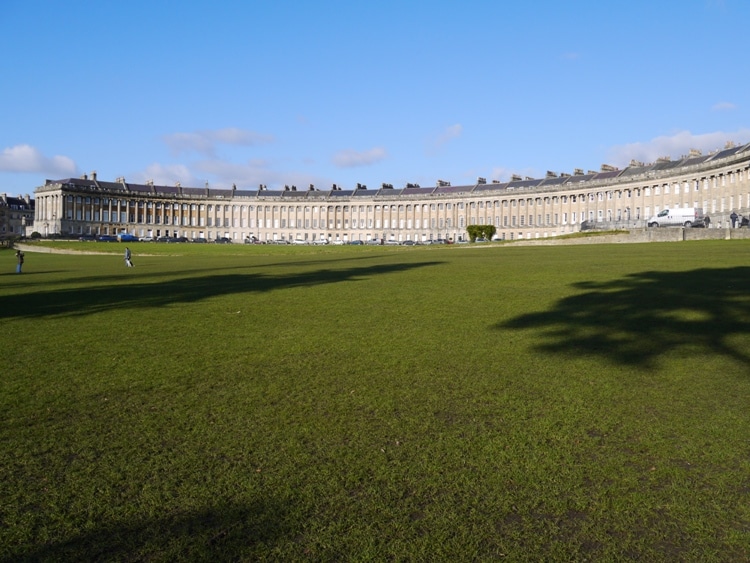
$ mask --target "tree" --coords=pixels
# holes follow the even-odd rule
[[[481,237],[489,240],[493,237],[496,232],[496,227],[492,225],[468,225],[467,228],[467,232],[469,236],[471,242],[475,242],[476,239]]]

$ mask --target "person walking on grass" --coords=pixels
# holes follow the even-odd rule
[[[16,273],[20,274],[21,272],[22,274],[22,268],[24,261],[24,254],[21,250],[17,250],[16,254],[17,264]]]
[[[125,249],[125,262],[127,267],[133,267],[133,264],[131,258],[131,252],[130,250],[127,246]]]

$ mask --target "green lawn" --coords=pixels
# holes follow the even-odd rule
[[[135,269],[125,268],[120,243],[56,243],[52,246],[113,253],[108,255],[26,253],[25,274],[16,275],[13,251],[0,250],[0,315],[5,355],[0,380],[0,561],[287,561],[291,560],[750,561],[750,243],[743,241],[542,247],[299,247],[131,244]]]

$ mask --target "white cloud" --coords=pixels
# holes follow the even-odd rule
[[[340,151],[333,156],[333,163],[338,167],[345,168],[365,166],[373,164],[387,158],[387,153],[385,149],[381,147],[375,147],[365,151],[357,151],[349,149]]]
[[[714,111],[729,111],[737,109],[736,104],[729,102],[723,101],[715,104],[711,109]]]
[[[162,138],[174,155],[186,152],[195,152],[211,156],[215,154],[216,148],[218,144],[237,146],[253,146],[273,142],[273,136],[236,128],[226,128],[214,130],[208,130],[193,132],[180,132],[166,135]]]
[[[693,134],[688,131],[682,131],[670,136],[663,136],[657,137],[647,142],[634,143],[612,147],[607,153],[608,163],[620,167],[626,167],[632,159],[647,163],[655,161],[659,157],[668,156],[674,159],[689,153],[690,149],[700,149],[704,154],[719,149],[723,149],[727,141],[733,141],[737,143],[746,143],[750,137],[750,129],[743,129],[733,132],[716,132],[704,134]]]
[[[45,157],[37,148],[24,144],[4,149],[0,155],[0,171],[5,172],[40,173],[58,176],[71,176],[75,175],[77,168],[73,160],[64,156]]]

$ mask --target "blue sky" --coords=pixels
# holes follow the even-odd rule
[[[0,191],[13,195],[30,193],[47,179],[60,179],[97,171],[99,179],[199,186],[251,188],[314,185],[318,187],[417,183],[428,187],[441,178],[455,185],[474,183],[479,176],[504,181],[512,174],[539,177],[549,171],[598,170],[603,162],[624,168],[633,159],[649,162],[666,155],[677,158],[695,147],[706,153],[729,142],[750,143],[750,81],[747,40],[750,4],[747,0],[447,1],[221,1],[85,1],[3,0],[0,4],[0,77]]]

